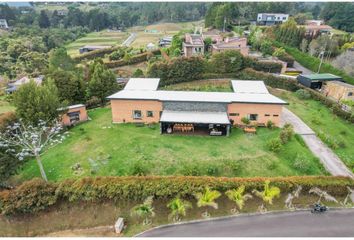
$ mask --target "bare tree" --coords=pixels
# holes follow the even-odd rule
[[[0,133],[0,146],[7,148],[7,151],[13,153],[21,160],[27,157],[35,157],[38,166],[42,177],[46,181],[48,181],[41,159],[41,154],[46,150],[60,143],[64,140],[65,136],[61,133],[62,127],[60,123],[56,122],[51,125],[44,121],[40,120],[37,126],[27,125],[20,121],[19,122],[7,127],[7,128],[4,132]]]
[[[337,199],[329,194],[327,192],[316,187],[314,187],[309,190],[310,195],[311,194],[314,194],[318,196],[319,196],[319,198],[317,202],[317,203],[321,203],[321,199],[323,198],[327,201],[334,202],[338,203]]]
[[[296,198],[299,198],[301,190],[302,190],[302,186],[298,186],[296,190],[295,190],[291,193],[289,193],[287,199],[285,201],[285,207],[289,209],[293,209],[295,208],[293,204],[293,200]]]

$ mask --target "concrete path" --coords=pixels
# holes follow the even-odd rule
[[[354,209],[338,210],[331,210],[322,214],[313,214],[309,211],[290,212],[249,215],[245,215],[227,218],[198,222],[167,226],[147,231],[136,237],[354,237],[354,230],[353,226],[354,218]]]
[[[302,74],[309,75],[307,74],[312,74],[314,73],[310,70],[304,67],[297,62],[295,60],[294,63],[293,67],[298,70],[302,71]]]
[[[281,121],[281,125],[285,125],[283,124],[288,123],[293,124],[295,133],[301,135],[307,145],[314,155],[318,157],[324,166],[327,171],[331,174],[335,176],[348,176],[354,178],[354,174],[350,171],[333,151],[328,147],[316,136],[315,132],[298,117],[288,109],[284,107]]]
[[[135,40],[137,36],[137,34],[135,33],[131,33],[129,37],[122,43],[122,47],[123,46],[129,47]]]

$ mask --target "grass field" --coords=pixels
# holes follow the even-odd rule
[[[229,137],[192,136],[170,135],[160,135],[159,126],[155,125],[151,127],[138,127],[133,124],[111,124],[111,111],[108,107],[91,111],[89,115],[93,120],[75,127],[69,131],[69,136],[63,143],[48,151],[43,157],[43,163],[49,179],[54,181],[74,177],[97,175],[123,176],[128,175],[201,175],[224,176],[279,176],[302,175],[323,175],[325,171],[319,162],[305,146],[301,139],[295,137],[277,153],[270,152],[265,145],[267,141],[278,136],[280,129],[271,130],[264,128],[259,128],[256,135],[246,135],[239,129],[234,129]],[[27,161],[19,175],[15,176],[15,180],[20,181],[29,179],[40,175],[35,161]],[[305,167],[295,167],[295,161],[305,161]],[[80,164],[80,169],[74,171],[71,167]]]
[[[124,32],[109,32],[106,30],[102,30],[104,31],[96,32],[92,32],[86,35],[85,37],[77,39],[77,40],[65,46],[67,50],[69,55],[74,56],[79,55],[79,48],[80,48],[86,45],[102,45],[106,46],[109,45],[113,46],[122,43],[129,35],[128,33]]]
[[[309,99],[310,100],[299,99],[294,93],[280,90],[272,90],[272,93],[280,97],[291,104],[287,107],[291,110],[313,129],[321,139],[324,142],[329,145],[337,145],[337,148],[332,149],[340,158],[354,172],[354,125],[341,119],[335,115],[324,105],[321,102]]]
[[[15,107],[12,105],[7,101],[6,102],[5,96],[0,96],[0,114],[13,111],[15,110]]]
[[[118,217],[123,217],[127,226],[123,233],[123,236],[133,236],[138,233],[153,227],[173,222],[167,217],[170,212],[166,206],[169,200],[161,201],[154,201],[153,205],[156,215],[152,221],[152,225],[143,226],[140,219],[137,219],[130,216],[130,209],[139,202],[130,201],[129,203],[107,201],[98,203],[85,202],[56,205],[45,211],[32,215],[23,215],[16,217],[12,217],[0,216],[0,236],[4,237],[35,236],[66,237],[80,236],[115,237],[119,236],[109,226],[113,226]],[[223,195],[217,201],[219,209],[208,208],[208,212],[214,217],[231,215],[231,209],[235,207],[233,203]],[[294,205],[298,208],[307,208],[319,199],[318,198],[303,191],[298,199],[294,199]],[[197,208],[195,199],[187,199],[192,203],[193,208],[187,210],[187,214],[183,221],[201,219],[201,215],[207,208]],[[257,212],[258,207],[262,204],[259,198],[254,197],[246,202],[241,213],[248,213]],[[272,205],[267,205],[267,210],[286,210],[284,203],[288,193],[283,193],[279,198],[275,198]],[[331,207],[341,207],[341,205],[330,202],[323,201],[323,203]],[[344,197],[339,197],[335,196],[337,200],[342,201]],[[107,226],[94,229],[92,227]]]

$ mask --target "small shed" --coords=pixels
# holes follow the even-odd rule
[[[343,81],[341,77],[332,74],[326,73],[324,74],[318,74],[302,75],[302,74],[297,77],[298,82],[303,85],[310,88],[315,89],[321,89],[323,84],[323,82],[332,81]]]
[[[65,111],[65,112],[61,117],[61,121],[64,126],[71,126],[81,122],[87,121],[88,119],[88,117],[85,105],[81,104],[76,104],[78,105],[71,105],[64,109],[58,109],[61,111]]]
[[[338,81],[331,81],[329,82],[323,86],[323,91],[325,95],[334,99],[338,101],[343,100],[350,100],[354,101],[354,85]]]

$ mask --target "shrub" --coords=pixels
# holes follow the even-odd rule
[[[133,77],[144,77],[144,72],[140,69],[139,68],[135,70],[132,76]]]
[[[246,125],[249,125],[250,123],[250,119],[247,117],[242,117],[241,120],[242,123]]]
[[[282,146],[282,143],[280,139],[279,138],[276,138],[269,140],[266,145],[267,145],[268,150],[272,151],[273,152],[279,152]]]
[[[285,124],[283,128],[280,133],[279,137],[283,145],[284,144],[285,144],[290,141],[292,137],[294,134],[293,126],[290,124]]]
[[[340,196],[345,196],[347,193],[347,186],[354,187],[354,180],[346,177],[328,177],[324,176],[316,177],[307,176],[295,177],[284,177],[268,178],[264,177],[248,178],[226,178],[204,177],[179,177],[175,176],[165,177],[157,177],[152,176],[148,177],[88,177],[77,179],[71,179],[56,183],[51,182],[47,183],[41,180],[36,179],[26,182],[12,190],[5,190],[0,193],[0,210],[2,214],[33,213],[44,209],[56,203],[68,201],[72,202],[85,201],[95,201],[120,200],[124,201],[135,200],[141,200],[153,195],[155,199],[159,199],[173,197],[177,196],[184,197],[192,196],[196,192],[202,191],[207,187],[220,191],[225,191],[244,185],[246,189],[262,189],[265,180],[270,180],[273,186],[279,187],[282,192],[289,192],[295,189],[300,184],[305,192],[315,186],[320,188],[333,195]]]
[[[89,60],[96,58],[104,57],[107,54],[109,54],[121,48],[119,47],[111,47],[113,48],[108,48],[96,50],[81,54],[72,58],[72,59],[76,61]]]
[[[94,96],[93,97],[86,101],[86,107],[89,109],[96,108],[100,106],[101,106],[101,101],[98,97]]]
[[[205,70],[209,71],[212,70],[212,72],[219,73],[231,73],[240,71],[243,67],[243,57],[241,53],[239,51],[235,50],[228,50],[226,51],[217,53],[212,55],[209,63],[209,67]]]
[[[5,130],[7,126],[11,125],[16,122],[17,118],[16,120],[16,114],[13,112],[5,112],[7,113],[0,114],[0,131],[4,131]]]
[[[310,166],[308,159],[306,159],[306,158],[303,154],[299,153],[296,157],[294,161],[293,166],[294,168],[299,170],[304,171],[308,170]]]
[[[307,100],[305,99],[309,99],[311,98],[311,94],[309,93],[310,92],[304,89],[300,89],[296,91],[295,94],[298,98],[303,100],[303,99]]]
[[[160,54],[160,50],[155,50],[150,52],[150,51],[135,55],[131,55],[130,53],[125,53],[124,58],[119,60],[106,62],[104,64],[109,68],[114,68],[133,64],[147,61],[152,57]]]
[[[275,125],[274,124],[271,120],[268,120],[266,124],[266,127],[270,129],[273,129]]]

